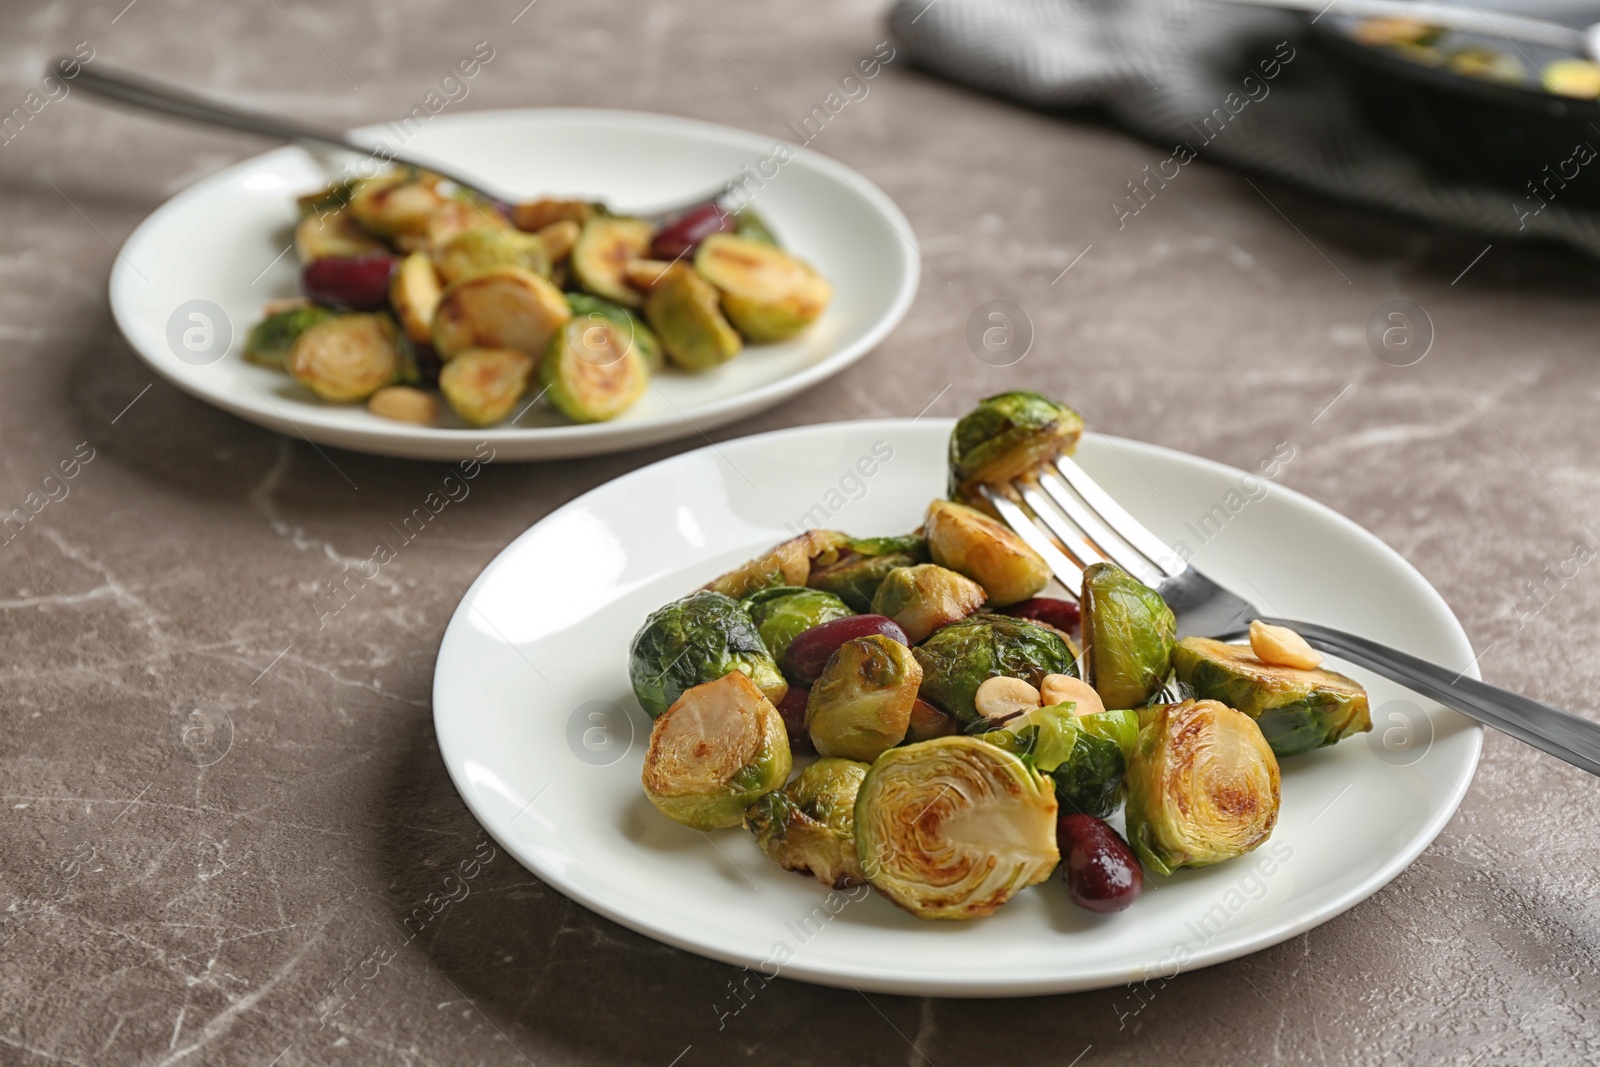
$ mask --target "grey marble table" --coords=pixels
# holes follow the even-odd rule
[[[1600,873],[1594,858],[1600,789],[1579,772],[1496,735],[1459,813],[1421,859],[1369,902],[1285,945],[1173,981],[1128,1018],[1129,990],[999,1002],[919,1001],[776,981],[726,1015],[734,969],[650,942],[573,905],[490,846],[449,782],[433,742],[429,695],[434,650],[464,586],[508,540],[563,501],[637,465],[703,442],[559,465],[494,465],[375,583],[320,628],[314,598],[439,481],[440,467],[336,453],[354,488],[307,443],[254,428],[155,382],[112,326],[105,283],[120,240],[171,193],[262,145],[100,109],[82,95],[33,97],[45,59],[86,41],[97,61],[159,73],[243,102],[355,125],[406,113],[480,40],[495,54],[457,108],[586,105],[671,111],[785,137],[883,37],[878,3],[514,0],[468,3],[56,1],[0,9],[0,116],[22,107],[0,142],[0,508],[40,505],[0,543],[0,1064],[55,1064],[818,1064],[1593,1063],[1600,1055]],[[1120,230],[1108,202],[1167,152],[1091,122],[1031,114],[930,80],[894,61],[811,142],[871,177],[901,203],[923,244],[925,281],[907,320],[873,357],[784,407],[713,435],[721,438],[814,421],[960,411],[986,392],[1027,384],[1070,398],[1096,426],[1247,467],[1292,441],[1283,481],[1349,515],[1410,557],[1465,621],[1487,679],[1592,714],[1599,685],[1597,535],[1600,270],[1568,253],[1495,244],[1338,207],[1196,162]],[[1404,368],[1376,359],[1365,338],[1373,310],[1399,296],[1425,307],[1437,335],[1424,360]],[[1005,368],[975,358],[964,337],[972,309],[994,298],[1022,306],[1036,335],[1026,359]],[[203,758],[181,736],[197,706],[232,726]]]

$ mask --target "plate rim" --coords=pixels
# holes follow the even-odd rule
[[[381,427],[349,426],[315,408],[294,415],[268,413],[181,378],[167,364],[163,353],[146,351],[133,337],[130,324],[137,320],[131,294],[136,283],[146,284],[131,261],[192,198],[205,196],[243,171],[276,157],[308,152],[303,146],[287,143],[247,157],[203,177],[168,197],[138,223],[119,248],[106,283],[113,319],[124,341],[160,379],[210,406],[277,432],[356,451],[418,459],[469,459],[473,446],[484,440],[504,452],[496,458],[518,462],[622,452],[694,435],[775,405],[839,373],[872,352],[903,321],[921,286],[921,253],[914,229],[897,204],[874,182],[850,166],[807,147],[790,145],[796,159],[841,182],[881,215],[895,235],[902,282],[880,316],[861,337],[808,368],[757,388],[683,411],[635,423],[608,422],[541,427],[454,428],[409,426]],[[610,108],[556,107],[512,107],[470,110],[437,117],[454,126],[533,117],[556,121],[587,117],[664,127],[740,145],[780,141],[750,130],[675,114]],[[355,138],[383,136],[385,125],[372,124],[347,131]],[[223,359],[236,358],[232,346]]]
[[[462,595],[441,638],[430,691],[436,744],[453,785],[479,826],[527,870],[577,905],[644,936],[701,957],[748,969],[761,965],[762,958],[706,946],[668,928],[658,927],[581,894],[558,872],[531,867],[479,812],[470,789],[457,772],[441,722],[441,679],[438,667],[447,645],[473,626],[467,618],[476,593],[497,564],[544,523],[586,505],[592,495],[650,475],[655,469],[712,453],[731,444],[753,440],[769,440],[844,429],[859,431],[902,429],[921,422],[923,426],[954,427],[956,418],[922,420],[918,417],[847,420],[788,427],[745,436],[675,454],[604,481],[547,513],[513,538],[484,567]],[[1451,782],[1452,799],[1438,809],[1406,847],[1399,850],[1344,896],[1232,945],[1197,952],[1167,979],[1263,951],[1323,924],[1366,901],[1391,882],[1428,849],[1458,811],[1474,780],[1481,758],[1485,726],[1467,719],[1463,731],[1471,753]],[[846,973],[796,960],[785,963],[780,976],[824,986],[904,995],[962,999],[1044,996],[1103,989],[1154,977],[1144,966],[1131,967],[1114,981],[1104,976],[1075,979],[1032,979],[971,984],[973,980],[932,975],[913,983],[891,974]],[[1404,555],[1370,531],[1322,502],[1290,487],[1275,483],[1273,488],[1311,507],[1318,516],[1379,547],[1416,578],[1427,600],[1448,620],[1450,634],[1471,654],[1471,641],[1460,621],[1438,590]],[[1202,465],[1217,474],[1237,477],[1243,471],[1215,460],[1161,445],[1103,433],[1094,434],[1118,449],[1126,447]],[[1464,673],[1482,679],[1475,658]]]

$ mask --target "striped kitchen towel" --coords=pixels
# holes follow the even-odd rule
[[[1174,151],[1152,174],[1199,157],[1290,182],[1326,195],[1501,239],[1554,239],[1600,257],[1600,212],[1553,202],[1535,215],[1526,211],[1531,202],[1508,191],[1441,178],[1367,128],[1341,80],[1311,56],[1303,18],[1285,12],[1199,0],[901,0],[890,10],[890,31],[910,60],[927,71],[1035,107],[1055,110],[1098,106],[1127,128]],[[1123,221],[1142,207],[1141,190],[1135,186],[1109,202],[1109,213]]]

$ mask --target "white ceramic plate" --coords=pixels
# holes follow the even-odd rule
[[[835,423],[760,435],[677,456],[610,482],[556,511],[513,542],[476,580],[446,631],[436,668],[433,706],[439,746],[456,786],[490,833],[536,875],[596,912],[654,938],[713,958],[798,979],[903,994],[958,996],[1037,994],[1109,986],[1226,960],[1281,942],[1350,908],[1390,881],[1434,839],[1456,808],[1476,768],[1482,730],[1462,717],[1357,670],[1373,697],[1375,732],[1283,763],[1281,818],[1271,841],[1250,858],[1150,882],[1142,898],[1121,914],[1100,918],[1075,908],[1056,879],[1022,893],[993,917],[966,923],[924,923],[864,890],[832,894],[817,882],[779,870],[741,829],[706,835],[673,823],[652,809],[638,783],[650,723],[630,693],[627,647],[646,614],[817,519],[859,535],[899,534],[917,526],[929,500],[943,492],[947,420]],[[1325,622],[1454,666],[1473,659],[1467,639],[1443,600],[1410,565],[1371,535],[1324,507],[1283,487],[1249,503],[1234,469],[1153,446],[1092,435],[1081,443],[1080,463],[1161,538],[1188,543],[1202,569],[1285,616]],[[1228,500],[1246,502],[1203,548],[1187,526]]]
[[[242,360],[244,337],[269,299],[298,295],[296,258],[284,254],[296,215],[293,196],[325,186],[338,169],[299,147],[286,147],[255,157],[199,182],[154,212],[128,239],[111,273],[110,296],[115,319],[132,346],[156,372],[178,387],[240,417],[285,433],[360,451],[428,459],[469,459],[478,440],[490,440],[500,458],[527,460],[612,452],[690,436],[772,406],[850,365],[876,345],[902,317],[916,291],[920,262],[910,225],[890,199],[864,176],[805,149],[755,191],[752,201],[786,245],[832,280],[836,295],[826,314],[801,337],[779,345],[752,346],[733,361],[703,375],[664,373],[633,409],[609,424],[571,425],[541,402],[509,426],[420,428],[372,416],[363,407],[326,405],[284,375]],[[435,117],[403,145],[406,152],[476,175],[493,188],[530,197],[563,194],[603,199],[618,210],[649,210],[700,194],[772,155],[774,141],[754,134],[671,116],[589,109],[492,111]],[[375,127],[355,132],[359,139],[396,141],[392,129]],[[212,335],[190,312],[218,318],[199,300],[224,313]],[[231,333],[230,351],[221,353],[223,330]]]

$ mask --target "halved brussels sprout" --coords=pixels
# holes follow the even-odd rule
[[[808,264],[768,243],[726,233],[715,233],[703,239],[695,255],[694,267],[722,293],[722,309],[740,333],[754,343],[783,341],[801,332],[821,315],[832,298],[832,285]]]
[[[809,693],[805,721],[814,746],[820,754],[869,761],[905,739],[923,671],[909,648],[883,635],[870,635],[846,641],[834,653]]]
[[[869,766],[865,763],[839,758],[821,758],[810,765],[782,790],[766,794],[745,812],[744,825],[754,833],[761,848],[786,870],[807,873],[831,888],[841,889],[865,883],[857,857],[854,836],[854,805]]]
[[[805,587],[784,585],[760,589],[744,598],[743,604],[775,660],[781,664],[791,642],[803,632],[823,623],[855,614],[840,599],[826,592]]]
[[[1002,728],[981,734],[982,738],[1025,757],[1035,769],[1049,776],[1063,811],[1105,818],[1114,812],[1124,796],[1126,768],[1138,730],[1138,712],[1132,710],[1076,715],[1072,704],[1038,708],[1009,721]]]
[[[919,535],[860,539],[845,539],[832,554],[819,557],[813,565],[807,584],[837,595],[857,613],[871,612],[873,600],[882,581],[894,568],[914,566],[928,561],[927,544]]]
[[[566,260],[574,248],[582,227],[575,221],[562,219],[551,223],[537,230],[536,235],[542,243],[545,251],[551,263],[558,263]]]
[[[396,315],[409,338],[416,343],[429,344],[432,340],[432,323],[442,292],[438,275],[431,259],[425,252],[415,252],[402,259],[391,280],[389,298]]]
[[[641,779],[647,796],[658,809],[676,821],[703,831],[741,825],[745,809],[764,795],[783,786],[793,766],[784,725],[775,707],[743,673],[735,671],[684,692],[653,724]]]
[[[383,242],[362,230],[348,210],[335,210],[306,216],[295,226],[294,239],[296,254],[303,264],[331,256],[354,256],[389,251]]]
[[[691,371],[708,370],[736,356],[744,343],[720,311],[717,290],[688,264],[679,262],[672,265],[663,273],[643,302],[645,317],[657,334],[667,355],[676,365]]]
[[[518,267],[548,278],[551,270],[551,259],[540,236],[508,228],[480,224],[459,232],[441,245],[435,254],[438,271],[448,284],[505,267]]]
[[[639,307],[642,301],[640,294],[626,282],[625,269],[629,262],[647,255],[655,229],[647,220],[621,216],[595,215],[585,221],[570,256],[570,268],[576,281],[589,292],[628,307]]]
[[[289,308],[269,315],[252,328],[247,338],[244,355],[248,361],[280,370],[287,370],[290,354],[298,337],[312,327],[334,318],[337,314],[329,309],[314,305]]]
[[[470,229],[483,226],[511,229],[510,223],[502,216],[475,203],[457,199],[448,201],[429,216],[424,243],[430,254],[437,256],[453,238]]]
[[[957,423],[949,442],[950,497],[983,507],[978,488],[985,484],[999,487],[1042,463],[1073,451],[1083,429],[1083,420],[1076,411],[1034,392],[1015,391],[988,397]]]
[[[349,210],[362,227],[371,233],[386,237],[415,236],[426,236],[430,215],[450,201],[439,189],[440,179],[435,175],[409,170],[398,170],[353,183],[349,201]]]
[[[803,534],[782,543],[765,553],[720,576],[703,587],[736,598],[742,598],[759,589],[776,585],[799,586],[808,585],[814,559],[830,555],[841,545],[849,541],[848,536],[837,531],[809,530]]]
[[[1139,707],[1160,691],[1172,671],[1176,632],[1175,616],[1159,594],[1111,563],[1096,563],[1084,570],[1082,594],[1080,598],[1085,676],[1109,710]]]
[[[651,292],[672,265],[672,261],[652,259],[637,259],[631,261],[626,265],[624,273],[628,283],[645,295]]]
[[[1051,785],[1014,754],[972,736],[943,737],[890,750],[874,761],[859,790],[855,812],[857,860],[869,883],[902,909],[924,919],[962,920],[990,915],[1022,889],[1046,880],[1059,861],[1055,830],[1058,807]]]
[[[507,266],[454,283],[445,290],[433,317],[433,345],[440,358],[446,361],[471,348],[515,348],[535,357],[542,353],[557,329],[572,317],[564,295],[538,273]]]
[[[789,689],[755,625],[737,601],[717,592],[701,591],[652,612],[630,645],[629,668],[632,688],[643,709],[655,719],[687,689],[738,670],[746,676],[776,705]]]
[[[552,338],[539,366],[540,380],[552,405],[575,422],[598,422],[616,418],[634,404],[648,388],[649,372],[641,354],[612,322],[598,317],[591,319],[569,319]]]
[[[908,744],[957,734],[961,731],[957,720],[919,697],[913,705],[905,740]]]
[[[546,199],[516,204],[512,208],[511,219],[518,228],[528,231],[536,231],[556,222],[566,220],[582,225],[593,215],[602,210],[599,205],[579,200]]]
[[[340,403],[364,400],[378,389],[398,380],[402,366],[399,331],[387,314],[344,314],[313,325],[298,335],[290,352],[287,368],[291,376],[325,400]]]
[[[930,555],[934,562],[972,578],[987,592],[991,606],[1004,606],[1033,597],[1050,582],[1051,572],[1044,559],[1004,525],[972,507],[944,500],[935,500],[930,505],[925,518],[924,530]]]
[[[986,598],[985,590],[969,578],[933,563],[891,569],[876,590],[872,602],[872,611],[893,619],[905,632],[912,644],[919,643],[935,630],[972,614],[982,606]]]
[[[464,351],[441,368],[438,384],[440,391],[454,412],[473,426],[487,426],[501,421],[511,414],[526,390],[535,368],[535,359],[521,350],[480,348]]]
[[[1077,674],[1073,654],[1061,636],[1051,629],[1028,620],[992,614],[977,614],[939,629],[913,651],[924,672],[919,696],[967,725],[981,718],[973,702],[979,686],[990,677],[1022,678],[1036,687],[1050,674]]]
[[[612,322],[644,359],[647,368],[653,375],[664,367],[664,358],[659,342],[654,333],[634,311],[591,294],[574,292],[566,294],[573,317],[591,320],[600,319]]]
[[[1278,762],[1254,720],[1214,700],[1201,700],[1141,709],[1139,732],[1128,771],[1127,837],[1146,867],[1165,875],[1184,867],[1207,866],[1247,853],[1268,839],[1276,823],[1281,796]]]
[[[1177,643],[1174,665],[1178,679],[1191,687],[1198,698],[1216,700],[1255,719],[1271,748],[1277,756],[1291,756],[1318,748],[1371,729],[1369,699],[1363,687],[1351,678],[1325,669],[1301,669],[1265,664],[1246,646],[1237,646],[1206,638],[1188,637]]]

